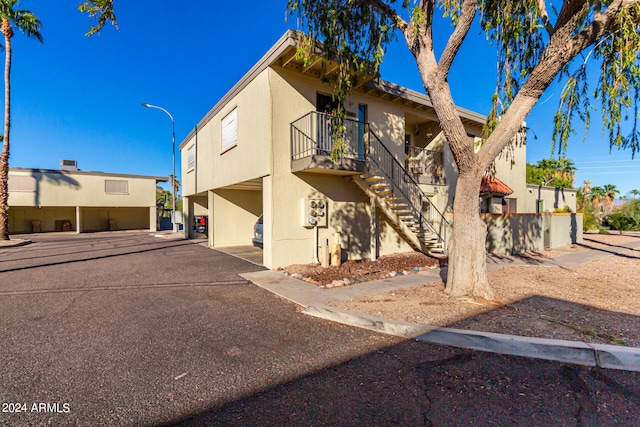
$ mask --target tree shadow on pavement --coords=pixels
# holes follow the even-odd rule
[[[222,405],[212,407],[163,425],[198,426],[218,425],[233,426],[261,425],[316,426],[377,426],[400,425],[412,426],[549,425],[634,425],[640,405],[640,374],[576,367],[557,363],[433,346],[408,341],[345,362]]]

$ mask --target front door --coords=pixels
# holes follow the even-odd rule
[[[358,108],[358,143],[357,147],[358,153],[358,160],[365,160],[365,133],[367,118],[367,106],[359,103]]]

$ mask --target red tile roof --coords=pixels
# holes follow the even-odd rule
[[[482,179],[480,191],[481,194],[490,194],[509,195],[513,193],[514,191],[500,180],[498,178],[485,176]]]

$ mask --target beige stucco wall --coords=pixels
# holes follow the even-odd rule
[[[328,227],[319,229],[319,242],[334,242],[339,230],[341,243],[346,256],[351,259],[371,258],[371,225],[370,202],[363,192],[344,177],[321,174],[302,173],[296,174],[291,173],[290,144],[290,123],[315,109],[316,92],[327,93],[329,89],[315,79],[279,69],[270,71],[270,85],[272,92],[273,124],[272,128],[273,158],[271,198],[272,198],[270,230],[273,247],[270,259],[265,258],[265,264],[272,268],[297,263],[308,263],[313,261],[314,249],[314,230],[302,226],[303,218],[302,200],[306,198],[325,198],[328,202]],[[400,110],[391,108],[385,114],[383,106],[374,102],[375,98],[363,96],[351,96],[347,102],[347,110],[357,111],[357,104],[367,104],[370,121],[379,120],[396,124],[397,128],[385,132],[399,141],[394,154],[403,159],[404,122]],[[411,250],[397,235],[394,230],[381,224],[380,254]],[[265,240],[269,237],[265,224]]]
[[[554,248],[574,243],[582,243],[582,214],[511,214],[503,215],[481,214],[482,218],[488,226],[487,245],[487,252],[502,254],[516,254],[533,250],[540,250],[548,248]]]
[[[306,198],[325,198],[328,203],[328,227],[319,229],[319,242],[334,242],[337,231],[341,232],[340,239],[346,254],[351,259],[372,257],[371,211],[370,200],[347,177],[319,174],[291,172],[291,136],[290,123],[315,110],[317,93],[329,94],[331,89],[314,77],[274,66],[261,72],[232,98],[225,98],[214,108],[211,119],[200,127],[191,138],[181,145],[184,194],[190,199],[205,198],[210,221],[210,244],[217,246],[249,243],[255,220],[261,211],[264,215],[264,264],[271,268],[312,261],[314,253],[314,230],[303,227],[302,201]],[[404,164],[405,121],[407,114],[427,120],[433,118],[420,111],[370,95],[354,91],[347,101],[346,108],[348,117],[357,116],[358,104],[365,104],[372,131],[390,148],[399,163]],[[430,186],[424,188],[441,212],[451,208],[457,172],[449,148],[444,144],[443,149],[448,186]],[[378,215],[378,249],[380,255],[411,250],[385,220],[383,215]],[[513,158],[497,161],[498,176],[518,192],[518,198],[524,191],[524,150],[516,152],[515,164],[522,166],[522,186],[516,168],[511,168]],[[220,152],[221,120],[236,107],[238,112],[238,144],[225,152]],[[251,180],[263,182],[260,197],[251,197],[250,209],[230,187]],[[196,167],[190,171],[187,167],[187,149],[196,145]],[[189,203],[190,216],[199,204]]]
[[[106,206],[128,207],[155,206],[156,179],[148,177],[137,177],[129,175],[96,174],[81,172],[64,171],[10,170],[9,175],[9,206],[91,206],[95,207]],[[106,194],[105,189],[105,180],[128,181],[129,194]],[[17,191],[11,189],[12,178],[17,176],[31,178],[35,185],[33,191]]]
[[[210,222],[210,232],[212,232],[213,246],[247,245],[251,244],[254,224],[262,212],[262,193],[259,191],[237,190],[216,190],[213,195],[213,217],[218,220]]]
[[[526,187],[526,194],[524,210],[523,212],[535,213],[537,210],[537,200],[539,199],[543,200],[543,212],[548,211],[552,212],[556,209],[562,209],[568,207],[572,212],[576,212],[576,190],[570,189],[559,189],[551,187],[528,184]]]
[[[130,175],[122,175],[74,171],[60,171],[29,169],[11,169],[9,173],[9,229],[10,233],[29,233],[34,231],[34,221],[39,221],[42,232],[60,231],[60,222],[70,223],[73,231],[109,230],[109,220],[114,221],[111,225],[120,230],[133,229],[156,229],[156,199],[156,178]],[[105,180],[126,181],[128,186],[128,194],[110,194],[106,192]]]
[[[265,70],[252,81],[236,96],[223,105],[208,123],[197,130],[192,138],[181,145],[181,158],[183,186],[183,194],[187,196],[266,176],[270,173],[270,161],[271,153],[269,141],[271,122],[271,109],[268,70]],[[221,121],[237,107],[238,131],[237,144],[223,152],[221,145]],[[196,145],[196,168],[188,169],[187,151],[189,147]]]

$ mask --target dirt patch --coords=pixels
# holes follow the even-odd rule
[[[584,243],[549,251],[543,251],[524,255],[530,261],[545,258],[555,258],[572,253],[585,253],[589,250],[597,250],[609,256],[569,268],[541,266],[534,262],[526,266],[505,267],[488,272],[495,293],[495,299],[490,301],[470,298],[452,298],[444,293],[444,284],[440,282],[333,304],[337,307],[382,318],[463,329],[527,336],[640,347],[640,249],[625,250],[621,245],[640,240],[640,235],[585,235]],[[367,276],[367,269],[375,272],[375,278],[387,277],[395,271],[413,272],[415,259],[403,254],[385,260],[391,268],[385,269],[383,262],[361,262],[355,275],[351,277],[346,269],[336,273],[336,277],[354,280]],[[295,270],[299,274],[307,274],[319,283],[326,283],[332,276],[313,277],[312,270],[297,266]],[[402,260],[405,256],[408,260],[406,264]]]
[[[381,257],[375,261],[365,260],[350,260],[343,263],[339,266],[332,266],[325,268],[315,264],[297,265],[292,265],[284,269],[284,273],[319,286],[328,287],[341,286],[381,279],[404,274],[413,274],[423,270],[437,268],[440,262],[439,260],[417,252],[386,255]],[[338,284],[333,282],[343,282]]]

